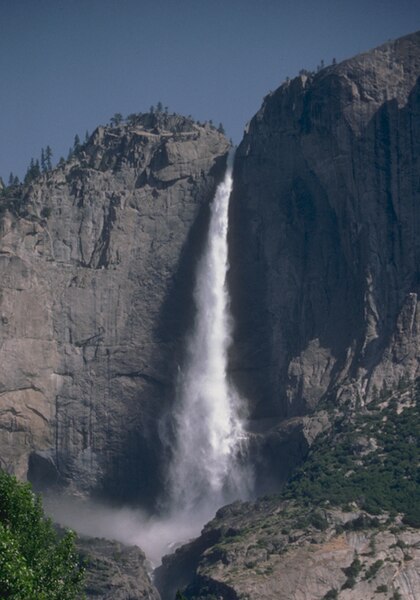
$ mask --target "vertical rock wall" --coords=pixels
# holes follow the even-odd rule
[[[128,499],[136,497],[152,502],[160,488],[164,458],[157,422],[171,404],[177,366],[182,360],[183,339],[192,313],[192,281],[196,258],[205,236],[209,202],[224,171],[228,144],[223,135],[208,127],[202,127],[180,117],[143,115],[133,127],[99,128],[70,161],[35,181],[12,211],[2,211],[0,236],[0,465],[30,479],[41,488],[57,483],[82,492],[107,494]]]
[[[232,373],[245,395],[252,399],[255,418],[303,415],[329,393],[343,393],[348,387],[362,396],[374,386],[394,385],[401,376],[415,377],[419,367],[420,325],[416,300],[419,290],[420,236],[419,158],[420,154],[420,33],[416,33],[314,74],[303,74],[265,97],[262,107],[250,123],[236,155],[234,176],[236,188],[231,210],[231,284],[236,325],[235,344],[231,362]]]

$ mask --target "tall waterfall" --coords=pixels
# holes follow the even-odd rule
[[[179,375],[174,420],[176,440],[172,461],[169,466],[169,499],[164,511],[158,516],[150,517],[139,512],[122,509],[118,511],[97,504],[80,506],[75,510],[73,501],[67,506],[61,497],[54,508],[50,505],[49,510],[59,521],[91,536],[100,535],[142,547],[153,565],[157,567],[163,555],[173,551],[176,546],[198,535],[204,523],[211,518],[219,507],[235,499],[249,496],[252,481],[248,469],[240,460],[245,438],[241,416],[242,405],[227,377],[227,354],[231,338],[232,321],[229,312],[229,296],[226,284],[228,265],[227,250],[228,208],[232,185],[231,156],[224,180],[219,186],[212,203],[208,236],[204,252],[198,264],[194,294],[196,314],[193,330],[189,338],[185,365]]]
[[[186,366],[179,375],[177,390],[177,406],[175,414],[176,444],[170,471],[170,503],[173,511],[210,511],[231,500],[246,495],[249,482],[248,474],[238,461],[240,449],[245,437],[240,416],[240,400],[227,378],[227,353],[231,340],[231,317],[229,311],[229,296],[226,284],[226,276],[228,268],[228,250],[227,241],[229,200],[232,188],[232,156],[230,156],[224,180],[218,187],[211,206],[211,215],[207,243],[197,269],[194,297],[196,308],[194,328],[189,340]]]

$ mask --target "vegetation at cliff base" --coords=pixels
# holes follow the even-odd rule
[[[286,497],[317,505],[328,503],[344,507],[353,502],[371,514],[386,512],[403,514],[403,523],[415,527],[420,527],[420,475],[419,468],[420,414],[418,408],[420,397],[420,381],[393,391],[387,391],[377,396],[370,404],[355,411],[343,412],[335,420],[332,429],[319,436],[303,466],[292,479],[286,491]]]
[[[68,531],[60,540],[54,529],[51,521],[44,516],[40,498],[33,494],[30,485],[19,482],[13,477],[0,470],[0,598],[18,600],[72,600],[79,598],[83,579],[83,568],[74,544],[74,534]]]

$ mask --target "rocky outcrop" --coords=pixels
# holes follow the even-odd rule
[[[77,541],[77,547],[86,568],[84,591],[87,599],[92,598],[99,600],[160,600],[160,595],[153,586],[148,575],[147,564],[144,553],[137,546],[126,546],[117,542],[98,538],[80,537]]]
[[[195,261],[205,236],[209,202],[224,171],[229,142],[213,128],[200,126],[183,117],[161,114],[140,115],[134,124],[98,128],[86,144],[78,148],[70,160],[35,180],[20,196],[2,203],[0,238],[0,465],[24,479],[27,475],[38,490],[56,484],[84,493],[93,493],[152,502],[159,490],[165,453],[160,442],[158,422],[173,397],[173,386],[192,309],[192,286]]]
[[[420,380],[414,384],[400,385],[398,390],[380,394],[367,406],[360,406],[356,413],[349,405],[344,409],[335,405],[327,412],[332,426],[312,443],[309,455],[301,468],[296,471],[281,494],[266,496],[255,502],[235,503],[219,510],[215,519],[205,526],[200,537],[163,559],[162,566],[155,572],[155,581],[163,600],[173,600],[178,589],[190,600],[209,600],[215,597],[225,600],[248,600],[256,598],[279,600],[360,600],[377,598],[387,600],[416,600],[420,593],[420,490],[418,485]]]
[[[311,411],[327,396],[363,398],[384,385],[393,387],[403,375],[413,379],[419,372],[420,325],[418,305],[420,250],[420,227],[418,175],[420,167],[420,33],[416,33],[314,74],[306,73],[284,84],[265,98],[261,109],[251,121],[236,154],[234,174],[235,190],[231,210],[230,248],[232,303],[236,326],[230,369],[244,395],[251,401],[251,416],[258,420],[301,416]]]
[[[163,600],[173,600],[178,589],[182,591],[187,599],[208,600],[216,597],[225,600],[250,600],[256,598],[267,600],[366,600],[365,598],[415,600],[420,595],[420,541],[418,531],[399,524],[390,529],[384,525],[385,519],[373,518],[363,513],[334,510],[311,510],[271,499],[248,505],[233,505],[218,512],[215,520],[208,524],[199,540],[178,550],[174,555],[165,558],[162,566],[157,570],[156,579]],[[200,556],[194,554],[201,543]]]

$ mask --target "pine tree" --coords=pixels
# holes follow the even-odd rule
[[[42,173],[45,173],[48,169],[47,170],[46,157],[45,152],[43,148],[41,150],[41,169]]]
[[[160,113],[163,111],[163,106],[162,102],[159,101],[157,104],[156,109],[157,112]]]
[[[74,139],[73,150],[75,152],[77,152],[80,148],[80,139],[78,135],[79,134],[76,134]]]
[[[220,121],[217,131],[222,134],[225,134],[225,130],[223,125]]]
[[[120,113],[116,113],[111,117],[110,121],[112,126],[116,126],[120,125],[123,120],[123,115]]]
[[[51,163],[52,154],[53,154],[50,146],[48,144],[45,151],[45,158],[46,168],[49,172],[52,168],[52,161]]]
[[[38,160],[34,161],[32,157],[31,161],[24,178],[24,184],[28,184],[39,176],[41,173],[40,165]]]
[[[13,172],[10,172],[10,174],[8,180],[8,185],[11,186],[13,185],[14,181],[14,176]]]
[[[38,159],[35,161],[33,173],[34,175],[33,179],[34,178],[38,177],[41,173],[40,164]]]
[[[24,179],[25,186],[27,184],[29,184],[33,177],[34,163],[34,159],[32,158],[30,162],[29,168],[28,166]]]
[[[85,133],[85,137],[84,141],[86,144],[89,140],[90,135],[89,134],[88,130],[86,130]]]

